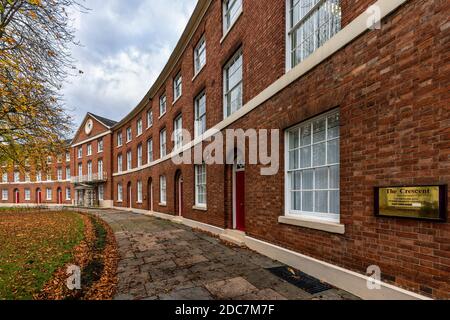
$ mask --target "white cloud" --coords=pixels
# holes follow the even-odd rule
[[[196,0],[173,0],[169,1],[159,0],[131,0],[127,1],[117,0],[102,1],[98,0],[86,1],[86,6],[92,10],[87,14],[75,14],[74,25],[77,29],[77,37],[83,46],[74,48],[73,55],[77,62],[77,67],[84,73],[71,79],[64,89],[64,93],[67,104],[77,123],[82,120],[86,112],[93,112],[112,119],[119,120],[137,105],[156,79],[166,63],[182,32],[196,4]]]

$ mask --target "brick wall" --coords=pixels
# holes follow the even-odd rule
[[[249,235],[361,273],[373,264],[379,265],[383,273],[383,280],[422,294],[438,298],[449,298],[450,258],[449,254],[450,224],[374,217],[373,190],[375,186],[408,184],[448,184],[450,179],[450,145],[449,70],[443,66],[448,64],[449,41],[448,4],[442,1],[412,0],[383,21],[382,29],[368,32],[249,114],[233,124],[231,128],[250,128],[285,129],[331,109],[339,108],[341,115],[341,221],[347,228],[343,236],[278,223],[278,217],[284,215],[284,163],[279,174],[271,177],[260,176],[260,166],[246,166],[246,227]],[[137,143],[153,136],[154,159],[159,158],[159,130],[167,128],[168,150],[173,146],[170,140],[174,118],[182,111],[183,127],[193,132],[194,97],[205,88],[207,97],[207,123],[209,128],[223,119],[222,100],[222,68],[240,46],[244,59],[244,103],[251,99],[285,73],[285,1],[279,1],[244,2],[244,12],[226,38],[222,41],[220,1],[214,1],[178,65],[151,104],[156,124],[140,140],[135,138],[129,146],[136,158]],[[143,181],[144,202],[132,206],[141,209],[149,209],[146,192],[148,178],[153,180],[153,210],[175,215],[175,178],[178,170],[182,171],[184,196],[183,216],[220,227],[232,228],[232,166],[207,166],[208,196],[208,211],[194,209],[194,167],[190,165],[176,166],[168,160],[146,170],[115,177],[113,183],[122,182],[126,201],[126,185],[130,181],[135,194],[137,180]],[[193,49],[206,29],[207,65],[193,80]],[[374,1],[342,0],[343,27],[364,11]],[[173,77],[181,70],[183,77],[183,96],[173,105]],[[159,175],[167,177],[167,206],[159,206]],[[168,98],[168,113],[159,120],[159,97],[165,91]],[[280,139],[282,157],[284,152],[284,138]]]

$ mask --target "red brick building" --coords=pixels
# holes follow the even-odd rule
[[[88,114],[72,144],[72,168],[77,204],[110,206],[137,211],[176,221],[215,233],[227,240],[240,243],[365,298],[450,298],[450,226],[446,219],[448,208],[443,204],[444,219],[438,221],[376,216],[375,188],[394,186],[447,186],[450,179],[450,74],[449,63],[450,41],[449,2],[437,0],[288,0],[264,1],[233,0],[200,0],[180,40],[161,74],[137,107],[118,123]],[[279,137],[271,130],[271,146],[278,144],[279,171],[272,175],[262,175],[261,170],[267,165],[242,163],[238,160],[251,150],[222,150],[233,161],[229,164],[175,164],[171,158],[181,152],[190,153],[199,145],[208,148],[213,134],[231,129],[279,130]],[[86,186],[83,178],[90,160],[93,175],[101,158],[105,175]],[[381,288],[373,290],[368,288],[366,274],[374,266],[381,271]],[[96,152],[100,137],[104,145],[103,155],[83,155],[89,143]],[[180,138],[181,128],[188,131],[193,139]],[[103,200],[98,203],[99,185],[103,190]]]

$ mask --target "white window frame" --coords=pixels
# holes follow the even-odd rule
[[[182,148],[183,144],[183,125],[182,114],[179,114],[174,120],[174,150],[177,150]]]
[[[24,191],[24,200],[27,201],[31,201],[31,190],[28,188],[27,187]]]
[[[99,159],[97,162],[97,171],[98,179],[101,180],[103,179],[104,174],[103,170],[104,172],[103,163],[103,159]]]
[[[235,53],[225,66],[223,70],[223,90],[224,88],[223,97],[223,104],[224,120],[230,116],[237,111],[242,108],[243,104],[243,89],[244,91],[243,84],[244,84],[243,77],[243,53],[241,48]],[[229,88],[229,71],[234,64],[238,62],[239,59],[241,59],[240,74],[241,72],[241,80],[231,88]],[[234,110],[232,108],[232,101],[229,101],[229,98],[232,92],[239,90],[239,86],[241,94],[239,106]],[[230,109],[230,113],[228,113],[228,109]],[[234,72],[238,72],[237,70]]]
[[[93,177],[93,172],[92,161],[88,161],[87,164],[87,177],[88,181],[91,181]]]
[[[78,159],[81,159],[83,154],[83,147],[82,146],[78,147],[78,151],[77,149],[78,155]]]
[[[151,109],[147,111],[147,128],[151,128],[153,125],[153,110]]]
[[[65,191],[66,191],[65,193],[65,197],[67,201],[70,201],[71,199],[71,189],[70,187],[66,187]]]
[[[104,201],[104,185],[102,184],[98,186],[98,195],[99,201]]]
[[[127,152],[127,171],[133,170],[132,169],[132,151],[130,150],[128,151]]]
[[[286,210],[285,215],[292,218],[304,218],[336,223],[340,223],[340,187],[339,183],[340,169],[340,161],[332,163],[328,163],[328,146],[330,142],[338,141],[338,159],[340,159],[339,155],[340,145],[340,132],[336,137],[330,138],[328,134],[329,130],[328,126],[330,117],[339,116],[340,110],[334,110],[299,124],[285,131],[285,206]],[[316,211],[316,192],[327,192],[327,207],[330,212],[331,192],[338,192],[338,213],[322,212]],[[293,210],[291,200],[291,192],[301,193],[302,198],[300,202],[303,209],[303,192],[312,192],[312,201],[313,211]],[[314,142],[314,123],[324,119],[326,120],[325,127],[325,140]],[[325,143],[325,165],[314,165],[314,147]],[[326,168],[328,173],[327,180],[327,188],[316,188],[316,171]],[[310,152],[310,165],[301,168],[301,149],[311,147]],[[310,144],[301,145],[301,136],[300,129],[311,126],[310,135]],[[312,189],[303,189],[303,173],[313,171]],[[295,189],[291,189],[292,184],[290,176],[294,172],[301,173],[301,186],[299,190]],[[337,177],[338,188],[331,188],[331,168],[338,167]],[[291,148],[290,143],[290,134],[298,130],[299,134],[299,143],[295,148]],[[297,156],[297,168],[290,170],[290,152],[295,152],[298,151]],[[340,129],[340,125],[338,125],[338,130]]]
[[[20,182],[20,172],[16,171],[14,173],[14,182],[16,183]]]
[[[92,144],[88,144],[87,147],[87,156],[92,156]]]
[[[313,4],[309,10],[302,13],[303,16],[293,25],[293,18],[292,16],[293,8],[292,4],[304,1],[305,0],[286,0],[286,70],[288,71],[293,68],[304,60],[338,32],[341,30],[340,3],[341,0],[317,0],[316,4]],[[322,25],[328,24],[327,30],[328,34],[320,44],[317,35],[319,34],[317,29],[312,33],[308,33],[308,35],[315,34],[313,36],[313,50],[312,52],[301,57],[299,61],[294,64],[293,57],[294,52],[292,35],[304,26],[306,26],[309,21],[313,20],[313,27],[315,28],[321,23],[316,14],[320,9],[327,7],[327,11],[334,10],[338,10],[339,16],[337,23],[334,27],[330,24],[324,23]],[[296,48],[299,48],[304,42],[304,33],[301,33],[301,38]]]
[[[160,113],[159,118],[160,118],[166,114],[167,110],[167,96],[168,95],[164,94],[160,96],[159,101],[159,111]]]
[[[142,182],[143,181],[139,180],[137,182],[137,203],[143,203],[143,195]]]
[[[160,131],[160,158],[162,158],[166,156],[167,154],[167,131],[165,128]]]
[[[133,128],[129,127],[126,129],[126,133],[127,143],[128,143],[132,141],[132,129]]]
[[[67,152],[66,155],[66,162],[70,162],[71,161],[71,157],[69,152]]]
[[[117,147],[119,147],[123,146],[123,136],[122,132],[118,132],[117,135]]]
[[[71,178],[71,171],[70,167],[66,167],[66,180],[70,180]]]
[[[207,171],[206,164],[201,164],[203,165],[195,165],[195,206],[197,207],[201,207],[206,208],[207,204]],[[200,201],[200,195],[203,194],[204,203]],[[200,191],[203,187],[204,191],[204,193],[200,192]],[[199,179],[202,175],[203,179]]]
[[[137,148],[137,165],[138,167],[142,167],[143,163],[143,149],[142,144],[139,144]]]
[[[36,174],[36,180],[37,182],[41,182],[42,180],[42,172],[40,171],[39,170]]]
[[[117,169],[118,173],[124,172],[123,171],[123,155],[121,154],[119,154],[117,158]]]
[[[206,58],[207,60],[206,53],[206,39],[204,34],[199,41],[197,45],[194,50],[194,77],[200,73],[200,72],[206,64]]]
[[[46,199],[47,201],[51,201],[53,197],[53,190],[50,188],[46,188]]]
[[[78,166],[78,176],[81,178],[83,175],[83,167],[82,163],[79,163]]]
[[[98,146],[97,150],[99,154],[100,153],[104,151],[104,142],[103,138],[101,138],[97,141]]]
[[[147,162],[148,164],[154,161],[153,150],[153,141],[151,137],[147,142]]]
[[[194,106],[195,110],[194,111],[194,134],[195,138],[199,137],[205,133],[207,129],[206,116],[207,111],[205,110],[207,109],[206,94],[204,90],[203,92],[198,95],[195,99]],[[203,100],[204,106],[204,113],[200,113],[200,104]]]
[[[2,192],[2,201],[8,201],[9,197],[9,190],[7,189],[3,189]]]
[[[118,202],[122,202],[123,200],[123,187],[121,183],[118,183],[117,188],[117,200]]]
[[[167,203],[167,190],[166,177],[162,175],[161,177],[160,175],[160,202],[162,205],[166,205]]]
[[[25,182],[31,182],[31,177],[29,172],[25,173]]]
[[[63,179],[63,173],[62,168],[58,168],[57,171],[57,181],[62,181]]]
[[[2,183],[7,183],[8,181],[8,174],[7,172],[3,172],[2,175]]]
[[[173,82],[173,86],[174,104],[182,95],[182,76],[181,71],[174,77]]]
[[[224,0],[223,3],[222,15],[223,17],[223,31],[224,35],[232,28],[235,23],[242,12],[243,8],[243,4],[242,1],[244,0]],[[239,6],[234,16],[232,17],[231,18],[230,14],[232,10],[237,4]]]
[[[137,137],[141,135],[142,135],[143,131],[143,123],[142,119],[138,119],[137,122],[136,127],[137,125]]]

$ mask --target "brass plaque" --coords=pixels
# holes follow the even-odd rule
[[[375,214],[378,216],[408,218],[441,221],[446,221],[447,201],[447,194],[445,186],[411,186],[409,187],[384,187],[375,189]]]

